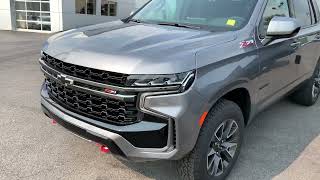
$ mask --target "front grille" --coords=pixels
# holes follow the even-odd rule
[[[52,57],[47,54],[43,53],[44,54],[42,58],[42,59],[47,65],[56,70],[67,75],[68,75],[88,80],[101,83],[118,86],[125,86],[127,80],[128,74],[125,74],[107,71],[100,70],[81,66],[68,63],[62,61]]]
[[[110,98],[102,96],[89,94],[83,91],[76,90],[70,87],[68,87],[54,80],[49,77],[46,77],[46,84],[50,98],[57,103],[63,107],[71,111],[82,115],[87,117],[117,125],[127,125],[132,124],[138,122],[138,112],[136,108],[136,100],[129,102],[121,100],[117,100]]]

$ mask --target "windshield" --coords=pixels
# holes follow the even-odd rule
[[[133,19],[148,23],[169,23],[179,25],[183,24],[187,25],[191,25],[204,28],[209,28],[213,30],[220,30],[224,31],[241,29],[243,27],[247,24],[251,16],[253,10],[258,0],[152,0],[141,10],[131,19]]]

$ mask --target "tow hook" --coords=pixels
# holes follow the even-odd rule
[[[52,125],[56,125],[57,123],[58,122],[54,119],[52,119],[51,123]]]
[[[100,151],[103,153],[109,153],[110,152],[109,148],[103,145],[99,145],[100,147]]]

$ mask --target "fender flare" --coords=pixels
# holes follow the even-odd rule
[[[230,92],[234,90],[242,88],[247,90],[248,92],[251,104],[252,107],[252,102],[254,102],[254,91],[252,87],[250,87],[250,85],[249,80],[245,79],[241,79],[232,82],[225,85],[221,88],[220,88],[218,92],[213,95],[212,96],[208,101],[208,108],[207,106],[208,112],[212,109],[212,108],[217,102],[217,101]],[[252,114],[251,112],[250,114]]]

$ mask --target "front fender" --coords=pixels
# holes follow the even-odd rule
[[[233,90],[240,88],[245,88],[249,93],[251,104],[255,104],[257,99],[255,93],[257,89],[258,75],[260,70],[259,63],[256,46],[254,46],[244,49],[239,48],[239,42],[231,42],[223,45],[223,52],[220,48],[212,47],[197,53],[196,58],[197,67],[196,84],[195,83],[196,90],[203,98],[207,100],[208,104],[207,110],[209,111],[216,102],[222,97]],[[233,50],[229,52],[230,48]]]

